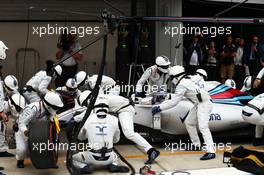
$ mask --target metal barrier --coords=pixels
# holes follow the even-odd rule
[[[40,68],[40,52],[33,48],[19,48],[16,53],[16,77],[18,78],[20,85],[19,87],[22,89],[27,80],[29,78],[37,72]],[[33,57],[29,56],[30,54],[28,53],[32,53],[33,55]],[[22,57],[19,56],[23,53]],[[21,67],[22,65],[22,69],[20,69]],[[26,55],[25,57],[23,56]],[[24,76],[27,75],[29,76]],[[32,66],[34,67],[31,67]]]

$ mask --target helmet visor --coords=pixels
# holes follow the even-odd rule
[[[157,65],[158,68],[164,69],[168,69],[170,65],[160,66],[162,65]]]

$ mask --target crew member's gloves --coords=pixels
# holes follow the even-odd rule
[[[31,86],[26,86],[26,90],[29,92],[35,91],[35,89]]]
[[[156,114],[161,112],[162,110],[161,111],[160,106],[154,106],[152,109],[152,115],[154,116]]]
[[[9,120],[8,116],[3,112],[0,112],[0,120],[2,120],[4,122],[8,122]]]
[[[13,125],[13,130],[14,132],[18,132],[19,128],[17,123],[16,123],[14,124]]]
[[[253,84],[254,89],[255,88],[259,87],[260,83],[261,85],[261,80],[257,78],[256,78]]]
[[[55,71],[52,69],[47,71],[46,70],[47,76],[50,76],[51,78],[55,75]]]
[[[73,117],[68,123],[67,126],[69,128],[73,128],[77,123],[74,119]]]
[[[144,92],[135,92],[135,97],[138,97],[145,98],[146,96]]]
[[[30,131],[26,130],[25,129],[24,134],[27,138],[29,136],[29,132]]]

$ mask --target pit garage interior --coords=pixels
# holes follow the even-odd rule
[[[243,37],[246,41],[250,41],[253,36],[258,36],[260,43],[264,40],[264,0],[250,0],[243,2],[243,0],[120,0],[33,0],[0,0],[0,40],[4,42],[8,48],[6,59],[0,61],[2,79],[8,75],[14,75],[18,80],[19,90],[22,90],[28,80],[39,70],[45,69],[47,60],[52,60],[56,63],[57,44],[60,38],[59,27],[77,27],[78,41],[84,49],[82,50],[83,56],[82,60],[78,61],[78,71],[84,70],[89,75],[100,74],[104,47],[104,42],[103,38],[90,45],[91,42],[104,34],[105,29],[101,14],[105,10],[113,15],[113,20],[108,25],[120,25],[108,35],[106,57],[103,74],[112,78],[122,87],[126,85],[135,85],[146,68],[155,64],[155,58],[160,55],[164,55],[169,58],[171,65],[184,65],[185,50],[192,41],[193,34],[173,34],[171,29],[182,26],[209,27],[231,27],[231,35],[234,39]],[[225,151],[232,151],[239,146],[243,146],[248,149],[263,152],[264,146],[252,146],[255,134],[254,125],[249,125],[231,130],[216,129],[212,134],[216,143],[228,144],[229,150],[225,147],[216,149],[216,159],[205,161],[199,161],[203,151],[196,151],[174,150],[175,146],[182,142],[190,143],[188,134],[174,134],[167,131],[163,132],[154,128],[148,129],[154,125],[152,122],[146,130],[136,123],[135,131],[137,131],[149,141],[154,147],[160,151],[160,155],[151,166],[151,170],[145,175],[155,173],[159,174],[204,175],[250,175],[251,173],[239,170],[222,162]],[[59,152],[57,164],[59,168],[43,169],[38,169],[34,167],[29,155],[25,160],[25,169],[16,168],[16,157],[0,157],[0,167],[4,168],[0,175],[59,175],[70,174],[66,166],[67,149]],[[120,143],[113,146],[135,170],[135,174],[139,174],[147,158],[147,154],[135,144],[127,140],[122,133]],[[7,124],[6,138],[10,148],[8,152],[16,154],[13,129],[11,119]],[[227,35],[223,34],[213,37],[218,49],[222,49]],[[121,90],[120,96],[127,96],[132,94],[133,90],[125,88]],[[110,174],[107,169],[95,169],[94,174]],[[61,142],[67,142],[66,131],[62,129]],[[208,40],[212,39],[212,35],[204,33],[203,37]],[[223,22],[221,18],[236,22]],[[221,82],[221,78],[217,76],[215,81]],[[121,166],[127,163],[119,159]],[[51,90],[56,86],[51,82]],[[130,172],[124,174],[134,174],[130,167]],[[217,120],[222,120],[216,117],[210,120]],[[176,128],[172,125],[168,130]],[[170,33],[165,32],[170,27]],[[238,23],[236,18],[242,19]],[[149,112],[151,118],[151,108]],[[138,122],[138,117],[134,119]],[[165,124],[161,122],[161,127]]]

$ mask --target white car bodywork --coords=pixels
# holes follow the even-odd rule
[[[213,109],[211,113],[210,118],[209,126],[212,132],[218,132],[241,128],[248,125],[243,119],[241,114],[242,112],[242,108],[247,101],[251,100],[253,96],[248,95],[218,82],[206,82],[206,88],[209,92],[212,98],[213,105]],[[163,112],[159,115],[152,116],[151,109],[153,105],[149,105],[135,104],[136,114],[134,118],[134,123],[141,126],[159,130],[163,133],[166,133],[174,135],[182,135],[187,134],[187,131],[184,122],[186,118],[189,114],[194,105],[186,99],[183,99],[178,105],[171,109]],[[77,105],[75,107],[64,112],[59,115],[59,119],[60,123],[67,123],[75,116],[86,110],[88,108]],[[244,100],[244,104],[240,103]]]

